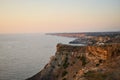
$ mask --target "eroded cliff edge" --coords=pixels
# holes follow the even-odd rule
[[[55,54],[55,56],[53,56],[50,58],[50,62],[38,73],[34,76],[26,80],[120,80],[120,48],[120,44],[114,44],[98,46],[76,46],[61,44],[57,44],[57,50]]]

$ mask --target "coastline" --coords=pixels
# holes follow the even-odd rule
[[[120,53],[119,55],[120,48],[120,44],[107,45],[103,46],[74,46],[62,44],[57,44],[56,49],[57,47],[57,52],[56,50],[55,56],[52,56],[51,59],[47,65],[38,73],[32,77],[25,80],[86,80],[87,77],[85,77],[86,73],[90,72],[88,71],[93,71],[95,73],[101,74],[104,73],[102,72],[107,73],[108,70],[112,71],[111,68],[107,67],[107,65],[110,61],[115,64],[115,68],[117,64],[113,61],[111,60],[117,59],[119,63],[118,57],[119,59],[120,57]],[[111,76],[107,75],[106,78],[108,78]],[[101,70],[103,71],[99,73],[99,70]],[[116,69],[118,70],[119,68],[117,67]],[[114,53],[114,54],[112,53],[113,51]],[[101,78],[103,77],[101,76],[100,76]],[[96,53],[97,51],[97,55]],[[109,73],[111,73],[110,71]],[[84,74],[84,78],[83,76]],[[118,80],[117,78],[116,80]]]
[[[110,32],[100,33],[102,32],[98,33],[59,33],[48,34],[48,35],[52,35],[64,37],[73,37],[76,39],[74,40],[69,42],[69,44],[63,44],[61,43],[57,44],[56,48],[56,52],[55,55],[50,57],[50,60],[41,71],[32,77],[25,80],[28,80],[107,80],[111,78],[110,74],[113,73],[117,77],[112,76],[113,78],[114,79],[119,80],[120,78],[119,74],[120,66],[118,63],[120,62],[120,32]],[[96,73],[99,78],[100,79],[97,79],[96,75],[95,75]],[[111,67],[115,67],[113,71],[111,68]],[[113,72],[116,71],[117,69],[117,73]],[[110,65],[113,64],[115,65]],[[110,63],[112,64],[109,64]]]

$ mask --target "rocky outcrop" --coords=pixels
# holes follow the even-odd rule
[[[120,74],[120,69],[118,69],[120,66],[119,62],[120,64],[120,44],[103,45],[101,46],[75,46],[62,44],[58,44],[57,46],[57,50],[55,54],[55,56],[53,56],[50,58],[50,62],[38,73],[34,76],[26,80],[114,80],[119,80],[120,78],[118,75]],[[110,78],[113,73],[114,76],[112,76],[113,79]],[[112,68],[110,67],[114,67],[114,69]],[[116,73],[113,72],[116,71]],[[115,75],[117,77],[114,77]],[[96,79],[97,78],[99,79]]]

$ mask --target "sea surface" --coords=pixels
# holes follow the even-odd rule
[[[60,37],[47,35],[41,34],[0,34],[0,80],[25,80],[25,79],[30,77],[34,75],[40,71],[45,65],[45,64],[49,62],[51,56],[55,54],[56,50],[56,47],[57,43],[63,43],[67,44],[70,41],[74,39],[72,38]]]

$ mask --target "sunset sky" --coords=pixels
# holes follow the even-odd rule
[[[0,0],[0,33],[34,33],[45,32],[43,33],[50,32],[78,32],[97,31],[120,31],[120,0]]]

